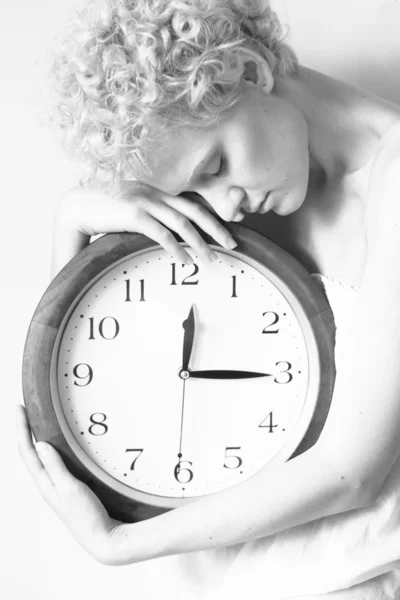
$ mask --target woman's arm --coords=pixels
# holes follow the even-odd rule
[[[283,465],[261,471],[248,480],[235,487],[191,503],[154,519],[134,525],[123,524],[115,530],[110,562],[115,564],[138,561],[153,557],[198,550],[237,543],[273,534],[293,526],[324,516],[364,506],[373,502],[400,451],[400,166],[400,134],[390,151],[382,152],[374,167],[367,207],[368,254],[359,293],[341,362],[337,366],[337,374],[331,410],[321,437],[311,450]]]
[[[135,232],[144,234],[157,242],[181,262],[189,264],[193,262],[190,255],[172,234],[173,230],[205,261],[210,260],[210,248],[192,223],[213,237],[221,246],[233,249],[237,244],[223,224],[206,209],[197,202],[192,200],[189,194],[173,196],[140,182],[131,182],[129,190],[119,194],[95,186],[75,188],[66,192],[59,203],[54,220],[52,265],[51,272],[52,278],[81,250],[88,245],[91,237],[100,234],[116,232]]]

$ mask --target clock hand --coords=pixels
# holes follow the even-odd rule
[[[179,374],[183,381],[181,416],[180,439],[178,458],[178,474],[179,472],[179,467],[182,456],[182,447],[183,431],[184,417],[185,395],[185,390],[186,380],[188,377],[188,367],[191,355],[195,332],[194,303],[189,312],[187,319],[182,323],[185,333],[184,333],[182,357],[182,366]]]
[[[187,371],[191,355],[193,344],[195,332],[194,304],[192,305],[187,318],[182,324],[185,331],[184,335],[183,346],[182,360],[182,364],[181,371]]]
[[[182,446],[183,432],[184,414],[185,394],[185,388],[186,382],[184,379],[183,381],[182,397],[181,416],[180,439],[179,450],[177,457],[178,455],[178,464],[180,464],[182,456]]]
[[[189,378],[214,379],[241,379],[261,377],[269,377],[273,374],[256,372],[235,370],[198,370],[196,371],[189,371]]]

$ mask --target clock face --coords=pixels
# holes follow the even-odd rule
[[[319,382],[317,349],[308,321],[296,297],[277,276],[259,263],[243,255],[213,246],[219,260],[208,264],[201,262],[191,248],[185,247],[194,259],[194,265],[179,264],[165,251],[157,246],[130,255],[105,270],[86,287],[71,307],[60,327],[52,358],[51,381],[53,403],[63,434],[76,455],[87,468],[109,486],[135,499],[164,506],[176,506],[184,499],[212,493],[239,483],[275,460],[286,461],[304,436],[316,403]],[[193,305],[195,321],[194,341],[188,370],[243,371],[265,373],[260,377],[216,379],[181,378],[184,323]]]

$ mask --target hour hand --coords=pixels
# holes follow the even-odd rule
[[[242,379],[264,377],[269,377],[273,374],[265,373],[248,371],[234,370],[197,370],[195,371],[190,371],[190,378],[213,379]]]
[[[187,318],[182,324],[185,332],[183,341],[182,364],[182,370],[187,372],[193,345],[195,330],[194,305],[192,305]]]

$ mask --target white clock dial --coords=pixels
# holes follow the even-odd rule
[[[141,493],[174,499],[195,497],[227,488],[247,478],[275,459],[287,460],[302,438],[297,428],[310,420],[317,393],[318,381],[311,390],[309,383],[310,362],[317,360],[314,340],[300,305],[288,288],[270,271],[255,261],[215,247],[219,260],[209,264],[201,263],[188,247],[196,264],[188,266],[178,263],[163,250],[157,247],[130,255],[102,273],[83,292],[70,310],[60,328],[52,363],[52,390],[57,417],[67,440],[84,464],[112,487],[134,497]],[[195,318],[195,335],[189,370],[222,370],[260,372],[270,376],[242,379],[198,379],[190,376],[185,382],[180,376],[184,330],[182,325],[193,305]]]

